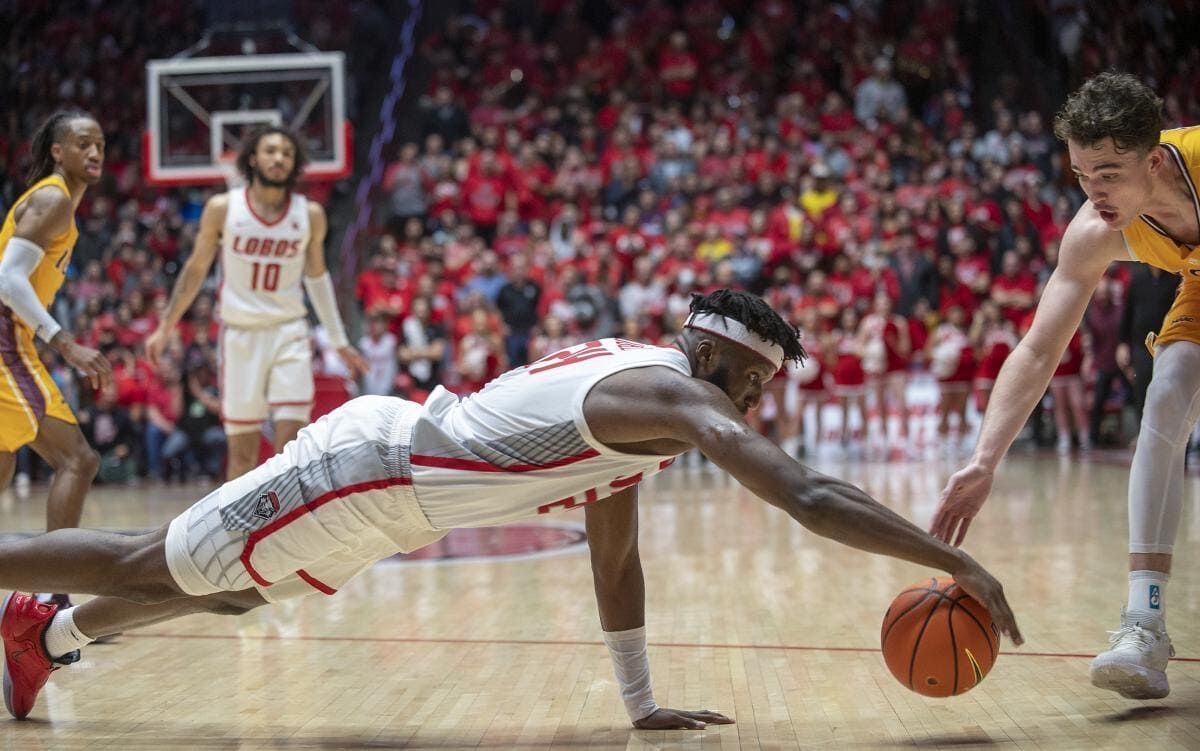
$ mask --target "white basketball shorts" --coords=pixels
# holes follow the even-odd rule
[[[393,397],[365,396],[349,402],[301,430],[297,438],[264,464],[214,491],[170,522],[166,542],[166,559],[173,578],[183,591],[195,596],[257,588],[269,602],[319,592],[330,595],[372,563],[400,552],[409,552],[442,538],[448,531],[434,529],[420,507],[412,487],[409,444],[412,426],[421,410],[420,405]]]
[[[223,422],[227,433],[256,432],[268,417],[277,420],[292,420],[307,423],[310,418],[314,394],[311,348],[307,320],[297,319],[274,326],[259,328],[245,328],[226,325],[222,327],[219,346],[220,368],[220,396]]]

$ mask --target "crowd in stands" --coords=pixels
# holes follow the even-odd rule
[[[496,3],[452,20],[423,50],[436,64],[422,116],[422,140],[404,144],[385,177],[387,225],[357,283],[358,297],[375,328],[363,341],[392,391],[420,398],[429,383],[406,376],[411,361],[428,362],[427,341],[445,352],[440,382],[465,393],[503,369],[543,355],[564,343],[613,334],[668,343],[680,329],[691,293],[731,285],[761,294],[804,331],[812,361],[773,386],[778,437],[795,442],[804,401],[831,401],[843,406],[842,441],[856,442],[864,428],[906,441],[905,380],[912,372],[930,371],[941,385],[942,432],[965,428],[967,406],[982,408],[1005,356],[1027,329],[1066,225],[1081,201],[1048,125],[1053,113],[1036,110],[1010,85],[991,101],[976,101],[981,63],[963,50],[968,6],[943,0],[903,3],[796,3],[762,0],[746,10],[715,0],[634,3],[599,19],[570,2],[541,3],[546,15],[522,24]],[[1059,449],[1120,439],[1102,425],[1113,399],[1129,398],[1128,370],[1115,357],[1129,270],[1116,268],[1056,373],[1051,393]],[[1144,76],[1164,92],[1169,125],[1194,122],[1199,110],[1195,81],[1169,52],[1190,50],[1174,37],[1135,61],[1138,40],[1172,32],[1159,10],[1139,14],[1126,37],[1089,22],[1086,5],[1065,3],[1043,20],[1068,58],[1072,84],[1115,63]]]
[[[375,233],[364,241],[362,273],[341,283],[361,304],[361,348],[373,365],[360,390],[421,398],[439,383],[466,394],[501,372],[575,342],[610,335],[665,343],[680,329],[691,294],[729,285],[759,293],[804,331],[811,361],[774,382],[779,405],[833,401],[880,430],[888,413],[904,415],[905,379],[928,370],[942,383],[942,410],[959,426],[969,400],[981,407],[1004,356],[1027,326],[1067,223],[1081,201],[1049,127],[1050,117],[1009,85],[987,102],[978,97],[989,71],[969,41],[983,23],[974,5],[942,0],[904,2],[543,0],[507,3],[477,2],[421,42],[420,54],[433,72],[419,112],[420,137],[399,146],[385,176]],[[144,61],[175,53],[200,37],[202,19],[181,2],[169,24],[136,11],[128,1],[89,6],[87,15],[44,1],[5,11],[11,52],[0,60],[8,105],[0,136],[0,195],[7,206],[22,189],[29,134],[51,109],[69,103],[96,111],[109,138],[106,178],[80,209],[81,237],[55,315],[113,359],[119,379],[113,393],[85,394],[62,366],[55,369],[116,478],[186,469],[216,474],[222,447],[215,401],[215,299],[203,294],[182,329],[172,357],[157,371],[142,358],[140,347],[191,244],[206,190],[154,189],[142,184],[137,146],[144,120]],[[1119,2],[1129,12],[1123,24],[1093,23],[1087,4],[1064,1],[1040,12],[1071,86],[1111,65],[1142,75],[1165,97],[1168,126],[1200,121],[1197,51],[1170,16],[1174,5]],[[1127,393],[1125,358],[1116,357],[1131,269],[1114,267],[1052,387],[1061,447],[1098,442],[1106,403]],[[313,11],[305,36],[322,48],[353,50],[344,25]],[[796,427],[776,418],[778,436],[795,441]],[[1089,390],[1104,398],[1097,412],[1085,400]]]

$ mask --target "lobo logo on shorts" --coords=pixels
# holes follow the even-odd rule
[[[1149,587],[1149,605],[1150,609],[1159,610],[1161,600],[1160,593],[1160,589],[1158,585],[1152,584]]]
[[[277,494],[273,491],[268,490],[261,493],[258,498],[254,511],[255,516],[259,517],[265,520],[271,519],[278,511],[280,507],[280,503]]]

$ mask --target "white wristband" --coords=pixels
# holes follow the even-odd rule
[[[630,719],[635,722],[654,713],[659,708],[653,698],[650,677],[649,661],[647,656],[645,630],[643,626],[635,629],[613,632],[604,632],[604,640],[609,650],[621,696]]]
[[[303,276],[303,282],[318,319],[328,335],[331,346],[336,349],[340,349],[349,345],[342,320],[337,306],[332,281],[328,271],[317,277]]]

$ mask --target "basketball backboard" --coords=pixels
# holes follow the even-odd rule
[[[301,134],[311,158],[305,180],[332,180],[349,174],[351,159],[351,130],[345,116],[344,55],[339,52],[176,58],[147,62],[147,121],[143,159],[145,177],[151,184],[166,185],[222,183],[226,179],[227,153],[237,151],[245,134],[261,124],[282,124]]]

